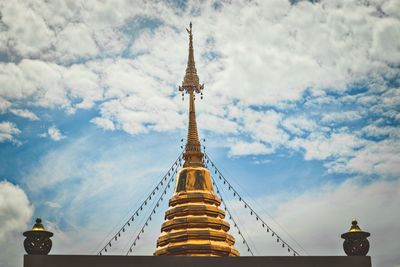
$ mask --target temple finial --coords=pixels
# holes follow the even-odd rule
[[[189,49],[187,66],[185,75],[182,84],[179,89],[182,93],[182,97],[185,93],[189,94],[189,120],[188,127],[187,142],[185,148],[184,157],[185,161],[184,166],[190,166],[195,167],[204,166],[203,161],[203,154],[201,151],[201,146],[199,140],[197,128],[196,118],[195,111],[195,101],[194,93],[202,93],[204,86],[199,84],[199,79],[195,65],[194,57],[193,44],[192,23],[189,24],[189,29],[185,28],[189,34]]]
[[[183,92],[190,93],[190,91],[193,91],[200,94],[204,87],[204,85],[199,84],[199,79],[195,65],[194,57],[193,44],[192,24],[190,21],[189,29],[186,28],[186,30],[189,34],[189,49],[187,66],[185,75],[182,84],[183,85],[179,87],[179,90]]]
[[[214,191],[212,179],[210,171],[206,167],[197,130],[195,110],[195,93],[201,93],[203,87],[199,82],[195,66],[193,44],[192,23],[186,29],[189,35],[189,53],[186,71],[182,85],[178,88],[184,96],[185,93],[189,95],[189,119],[188,126],[187,141],[183,155],[184,159],[183,168],[178,171],[176,175],[176,181],[174,194],[169,201],[169,207],[165,214],[165,221],[162,225],[161,229],[161,233],[157,241],[157,247],[154,253],[155,256],[167,255],[186,256],[239,256],[240,254],[233,246],[235,241],[234,237],[228,233],[229,227],[229,223],[224,220],[225,216],[225,212],[220,208],[221,200]]]
[[[189,26],[190,30],[186,28],[186,29],[190,36],[192,35],[192,23],[191,21],[189,25],[190,27]]]

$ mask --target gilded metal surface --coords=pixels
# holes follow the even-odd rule
[[[204,156],[201,150],[201,146],[199,140],[197,128],[196,118],[195,111],[195,93],[199,93],[203,90],[204,86],[199,84],[199,79],[195,65],[194,57],[193,44],[192,25],[190,22],[190,30],[186,29],[189,34],[189,49],[187,66],[185,76],[179,90],[182,91],[182,94],[186,93],[189,94],[189,117],[187,138],[187,142],[185,147],[184,158],[185,160],[184,167],[192,166],[195,167],[203,167],[204,165],[202,161]]]
[[[212,184],[210,172],[205,167],[183,167],[177,174],[175,192],[169,202],[169,207],[165,214],[166,221],[162,224],[161,233],[157,241],[157,248],[154,255],[175,255],[198,256],[239,256],[239,252],[233,247],[235,240],[233,236],[228,233],[230,228],[229,223],[224,220],[225,216],[225,212],[220,208],[221,199],[215,195]]]
[[[224,221],[225,216],[225,212],[220,208],[221,200],[214,192],[210,173],[204,166],[202,153],[198,135],[195,111],[195,102],[194,93],[200,93],[204,86],[199,84],[199,80],[195,66],[193,48],[192,26],[190,23],[189,38],[189,51],[188,62],[185,76],[182,85],[179,90],[185,93],[189,94],[189,118],[187,140],[183,157],[185,161],[183,167],[177,174],[175,191],[169,202],[169,207],[165,214],[165,221],[162,225],[161,229],[161,233],[157,241],[157,248],[153,255],[174,255],[197,256],[239,256],[239,252],[233,247],[235,240],[228,232],[230,227],[228,222]]]
[[[197,93],[200,93],[204,86],[199,83],[199,79],[195,65],[194,56],[193,44],[192,23],[190,23],[190,25],[189,29],[186,29],[189,34],[189,49],[187,66],[185,75],[183,80],[182,85],[180,88],[180,91],[187,90],[193,90]]]
[[[32,226],[32,231],[44,231],[45,229],[40,218],[37,218],[35,223],[33,227]]]
[[[355,220],[353,220],[352,223],[351,228],[350,226],[349,232],[362,232],[361,228],[358,226],[358,222]]]
[[[193,90],[189,90],[189,118],[188,127],[187,142],[185,148],[184,157],[185,161],[184,166],[195,166],[193,167],[201,166],[203,167],[204,165],[202,161],[204,156],[201,150],[201,146],[198,135],[196,119],[195,110],[194,94]]]

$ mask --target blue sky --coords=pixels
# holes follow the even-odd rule
[[[400,5],[396,0],[366,1],[217,1],[102,1],[29,1],[0,1],[0,225],[0,244],[16,243],[0,253],[0,261],[11,267],[22,265],[22,231],[31,227],[35,217],[42,217],[47,227],[55,232],[53,253],[94,253],[113,229],[123,222],[158,181],[181,151],[181,139],[186,137],[187,102],[182,100],[177,88],[182,81],[186,65],[188,46],[186,27],[193,21],[195,59],[200,81],[205,84],[204,100],[196,99],[198,128],[207,152],[237,189],[284,239],[304,255],[343,255],[339,235],[349,227],[352,218],[357,218],[362,228],[371,232],[371,252],[373,263],[382,266],[398,266],[400,248],[393,238],[400,232],[396,210],[400,202],[400,130],[400,45]],[[288,255],[261,228],[257,228],[240,203],[228,194],[226,198],[256,255]],[[163,203],[134,254],[152,254],[167,203]],[[122,253],[137,229],[133,227],[112,253]],[[247,255],[239,236],[235,236],[241,255]]]

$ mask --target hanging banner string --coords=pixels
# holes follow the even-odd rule
[[[307,255],[309,255],[308,251],[287,231],[284,227],[283,225],[282,225],[273,218],[263,207],[258,204],[256,200],[252,199],[250,195],[247,197],[254,201],[254,203],[256,203],[262,211],[264,211],[273,222],[277,224],[287,235],[291,240],[292,241]],[[221,172],[221,171],[218,170],[222,176],[223,176]],[[238,185],[240,187],[241,187],[239,183]],[[204,158],[203,161],[205,162]],[[211,160],[210,157],[209,160]],[[228,188],[229,190],[231,189],[229,188]],[[226,184],[225,182],[224,185]],[[245,191],[243,188],[242,189]],[[235,197],[235,192],[234,195]]]
[[[152,219],[153,214],[157,213],[156,212],[157,207],[158,208],[160,204],[163,199],[164,195],[166,195],[167,191],[171,186],[171,182],[175,181],[174,180],[174,178],[177,172],[177,170],[176,168],[165,187],[163,192],[156,203],[152,210],[150,214],[147,218],[145,222],[140,230],[137,234],[131,245],[126,253],[126,255],[128,255],[133,252],[133,247],[136,246],[137,241],[140,240],[140,235],[145,232],[144,231],[145,227],[147,227],[149,223]]]
[[[116,254],[125,255],[126,251],[128,250],[132,243],[134,239],[136,234],[137,234],[141,227],[145,222],[147,218],[152,212],[152,208],[155,204],[157,200],[158,197],[163,194],[163,189],[161,189],[157,194],[152,201],[152,203],[148,205],[148,207],[135,222],[135,224],[132,231],[128,233],[127,231],[128,240],[124,240],[124,244],[122,248],[117,252],[114,253]],[[166,182],[165,185],[167,184]]]
[[[271,232],[272,236],[276,236],[277,240],[277,243],[282,242],[282,247],[288,249],[288,252],[293,252],[293,256],[299,256],[300,254],[295,250],[276,233],[261,217],[257,214],[233,187],[222,174],[215,165],[208,155],[208,154],[204,153],[206,161],[208,161],[206,163],[210,162],[215,171],[215,174],[218,174],[218,178],[219,180],[223,180],[223,184],[227,187],[228,187],[228,190],[232,190],[233,194],[233,196],[238,198],[239,201],[245,203],[244,207],[249,209],[250,211],[250,215],[254,215],[257,221],[260,221],[263,228],[266,228],[267,232]]]
[[[213,184],[216,188],[217,189],[217,193],[221,199],[222,202],[224,206],[224,210],[228,213],[229,217],[229,219],[235,224],[233,225],[238,231],[238,233],[241,237],[243,241],[243,244],[246,245],[247,249],[247,251],[251,253],[252,256],[255,256],[254,255],[248,244],[248,243],[243,235],[242,231],[240,231],[239,227],[235,220],[234,219],[223,198],[220,190],[213,177]]]
[[[174,162],[167,172],[151,192],[145,199],[140,206],[129,218],[122,226],[117,232],[114,236],[112,236],[108,242],[106,244],[97,254],[97,255],[102,256],[103,253],[107,253],[108,252],[108,248],[112,248],[112,243],[117,241],[123,232],[124,233],[126,228],[131,226],[135,220],[135,217],[139,217],[143,210],[147,205],[148,203],[155,195],[166,182],[167,181],[167,177],[174,177],[174,175],[171,176],[171,173],[176,172],[179,166],[183,165],[182,164],[182,159],[183,151]]]

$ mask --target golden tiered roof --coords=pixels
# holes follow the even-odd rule
[[[184,157],[185,161],[183,167],[177,174],[175,191],[169,202],[169,207],[165,214],[165,221],[162,225],[161,229],[161,233],[157,241],[157,247],[154,255],[211,256],[239,256],[239,252],[233,247],[235,240],[233,236],[228,233],[230,227],[228,222],[224,220],[225,216],[225,212],[220,208],[221,199],[214,193],[210,171],[205,168],[203,161],[203,155],[198,135],[195,111],[195,100],[194,93],[201,93],[204,85],[200,85],[194,60],[192,26],[190,22],[190,29],[187,30],[189,34],[189,52],[186,73],[182,85],[179,90],[189,95],[189,117],[187,141],[185,148]]]

